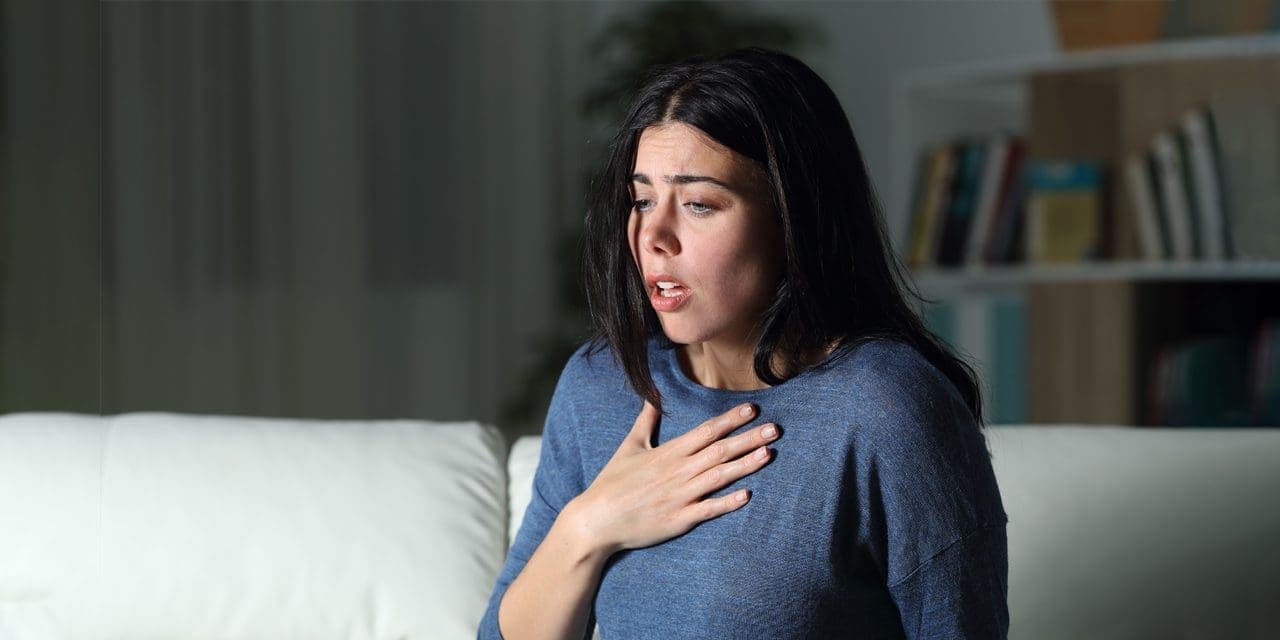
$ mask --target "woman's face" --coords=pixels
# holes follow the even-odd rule
[[[781,251],[777,221],[771,208],[767,185],[750,160],[723,146],[698,129],[682,123],[665,123],[647,128],[640,135],[631,187],[636,200],[627,221],[630,247],[648,291],[650,301],[669,340],[682,344],[715,341],[734,346],[745,344],[761,313],[771,303],[781,269]]]

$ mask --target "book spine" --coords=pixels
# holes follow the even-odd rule
[[[1167,132],[1162,132],[1153,139],[1151,150],[1156,160],[1162,201],[1167,218],[1166,225],[1170,232],[1172,248],[1171,256],[1176,260],[1191,260],[1194,256],[1192,232],[1189,209],[1183,184],[1179,155],[1172,135]]]
[[[1136,156],[1131,156],[1126,159],[1124,166],[1125,177],[1135,216],[1135,220],[1144,258],[1156,262],[1164,258],[1154,194],[1146,169],[1141,159]]]
[[[1220,190],[1216,175],[1214,158],[1203,113],[1197,110],[1187,113],[1182,122],[1182,130],[1188,144],[1192,180],[1197,212],[1200,217],[1200,240],[1204,259],[1221,260],[1226,257]]]
[[[981,172],[981,181],[973,218],[965,244],[964,259],[965,264],[981,264],[985,240],[993,221],[1000,198],[1000,190],[1003,186],[1004,170],[1008,156],[1009,140],[1005,135],[996,135],[988,142],[984,166]]]
[[[964,253],[964,242],[968,235],[969,228],[972,222],[974,201],[983,160],[985,144],[979,140],[962,144],[960,167],[953,184],[952,196],[938,255],[939,264],[953,266],[961,264]]]
[[[948,144],[940,149],[940,168],[931,183],[931,197],[924,234],[926,239],[924,244],[922,265],[930,265],[937,264],[947,214],[949,210],[953,184],[956,179],[958,160],[958,147]]]
[[[995,264],[1013,261],[1018,253],[1016,245],[1025,216],[1024,208],[1028,191],[1028,179],[1025,171],[1026,163],[1025,144],[1019,143],[1014,147],[1008,170],[1008,183],[1004,190],[1003,200],[987,246],[986,262]]]
[[[907,264],[913,267],[924,265],[926,258],[928,217],[932,203],[933,191],[930,187],[939,168],[940,158],[939,150],[935,148],[924,152],[924,158],[919,164],[912,209],[912,222]]]

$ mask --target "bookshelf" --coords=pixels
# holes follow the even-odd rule
[[[1029,158],[1075,158],[1098,162],[1109,177],[1103,193],[1103,260],[1063,264],[969,264],[959,267],[919,267],[912,272],[924,297],[937,303],[921,310],[929,322],[976,365],[997,405],[997,421],[1144,424],[1152,419],[1150,390],[1160,356],[1169,347],[1198,337],[1227,334],[1247,335],[1266,320],[1280,318],[1280,257],[1210,260],[1143,260],[1131,204],[1118,170],[1123,158],[1147,147],[1156,132],[1175,125],[1184,112],[1214,96],[1247,94],[1280,108],[1280,34],[1164,42],[1106,50],[923,70],[904,78],[894,89],[894,149],[890,206],[906,224],[893,229],[899,248],[908,249],[916,174],[922,152],[938,142],[1002,132],[1023,136]]]

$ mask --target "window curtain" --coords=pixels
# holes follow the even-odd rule
[[[101,85],[18,105],[52,130],[73,115],[93,111],[101,121],[95,156],[101,183],[70,186],[77,200],[73,238],[55,237],[53,222],[28,224],[7,243],[3,322],[0,333],[5,409],[67,408],[108,413],[149,410],[338,418],[494,419],[555,313],[554,262],[556,234],[566,221],[582,215],[580,141],[586,136],[577,109],[581,43],[592,12],[561,3],[103,3],[85,17],[84,32],[99,31],[98,49],[32,38],[27,44],[47,72],[63,76],[92,67],[75,55],[93,53]],[[51,374],[24,386],[10,382],[38,361],[33,334],[15,330],[42,317],[72,318],[86,326],[65,349],[78,355],[46,363],[53,371],[75,370],[82,392],[41,392],[59,385]],[[56,263],[85,273],[38,275],[52,244],[65,245]],[[28,215],[43,216],[56,192],[20,202]],[[13,311],[42,298],[60,295],[58,311]],[[45,9],[45,23],[65,32],[67,21]],[[43,331],[47,343],[63,343],[64,332]],[[99,109],[72,108],[67,100],[97,102]],[[31,146],[10,146],[24,165]],[[56,279],[77,281],[63,294]],[[5,37],[24,28],[10,19]],[[6,78],[7,105],[17,79]]]

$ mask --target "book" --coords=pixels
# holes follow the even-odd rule
[[[1021,261],[1022,257],[1022,245],[1018,242],[1022,237],[1022,233],[1028,184],[1025,156],[1025,144],[1020,141],[1015,144],[1010,157],[1007,172],[1009,179],[986,246],[985,261],[990,264]]]
[[[959,164],[952,185],[950,201],[937,254],[938,265],[955,266],[961,265],[964,253],[964,244],[968,237],[969,228],[972,223],[975,202],[986,151],[986,144],[982,141],[972,140],[958,144]]]
[[[909,261],[912,266],[924,266],[935,262],[942,213],[947,205],[951,179],[954,172],[954,149],[949,145],[937,145],[928,154],[928,165],[927,172],[918,183],[918,196]]]
[[[988,139],[983,167],[981,169],[972,223],[964,247],[963,263],[968,264],[981,264],[984,251],[986,239],[1000,203],[1002,189],[1006,186],[1005,171],[1011,146],[1010,136],[1003,134],[997,134]]]
[[[1165,131],[1156,135],[1151,144],[1151,152],[1156,169],[1156,176],[1160,194],[1161,210],[1165,217],[1165,226],[1169,231],[1171,246],[1170,258],[1181,261],[1187,261],[1195,258],[1191,218],[1183,177],[1182,162],[1173,135]]]
[[[1280,427],[1280,318],[1263,323],[1257,330],[1253,342],[1250,355],[1251,367],[1251,382],[1250,399],[1252,422],[1257,426]]]
[[[1030,167],[1027,202],[1025,238],[1028,262],[1041,263],[1076,262],[1095,260],[1101,257],[1102,200],[1102,179],[1099,164],[1088,161],[1060,160],[1036,160]]]
[[[909,209],[911,218],[906,254],[908,266],[915,267],[922,263],[922,247],[924,243],[924,233],[925,215],[924,208],[928,190],[927,186],[932,168],[934,148],[922,151],[918,160],[912,197],[912,202]]]
[[[1151,186],[1157,225],[1159,229],[1162,254],[1165,259],[1173,259],[1173,248],[1171,232],[1168,226],[1168,216],[1166,212],[1167,207],[1164,201],[1164,195],[1159,186],[1159,168],[1154,155],[1149,152],[1144,154],[1144,163],[1147,174],[1148,184]]]
[[[938,338],[949,345],[954,345],[956,340],[955,313],[951,303],[945,300],[932,303],[926,303],[920,314],[925,326]]]
[[[1248,377],[1248,341],[1236,334],[1198,338],[1168,346],[1160,352],[1152,379],[1156,386],[1150,395],[1154,402],[1153,415],[1155,424],[1162,426],[1193,427],[1235,427],[1251,425]]]
[[[1165,256],[1155,194],[1144,159],[1132,154],[1124,161],[1124,170],[1126,185],[1134,213],[1134,220],[1138,233],[1143,259],[1151,261],[1163,260]]]
[[[1218,178],[1217,162],[1209,135],[1209,126],[1203,109],[1188,111],[1181,121],[1181,132],[1188,154],[1191,180],[1189,184],[1195,211],[1198,217],[1200,256],[1210,260],[1222,260],[1228,257],[1224,228],[1225,224]]]
[[[937,190],[937,196],[932,213],[932,226],[927,247],[927,264],[936,265],[940,264],[939,258],[945,230],[955,191],[955,183],[960,172],[962,144],[952,143],[946,146],[946,159],[945,171],[941,174],[935,186]]]
[[[1280,259],[1280,125],[1280,106],[1261,99],[1251,100],[1214,97],[1209,106],[1221,163],[1222,191],[1230,229],[1230,242],[1237,257],[1260,259]]]
[[[989,373],[992,383],[990,422],[1004,424],[1020,424],[1027,421],[1027,366],[1026,299],[1020,294],[1002,294],[992,297],[989,326],[992,335],[989,341],[991,369]]]
[[[1021,294],[1002,293],[998,294],[982,294],[930,304],[923,309],[922,318],[929,329],[950,346],[974,368],[984,394],[984,412],[987,422],[994,424],[1021,424],[1027,422],[1026,303]]]
[[[1199,208],[1199,200],[1196,193],[1191,169],[1192,161],[1190,156],[1191,152],[1187,138],[1179,128],[1170,132],[1173,138],[1178,158],[1177,166],[1180,173],[1180,179],[1187,207],[1187,215],[1191,238],[1192,256],[1197,259],[1204,257],[1204,247],[1202,234],[1201,215]]]
[[[1204,120],[1210,150],[1213,160],[1214,179],[1218,187],[1218,195],[1219,203],[1222,213],[1222,228],[1224,255],[1231,259],[1237,257],[1233,239],[1233,227],[1231,219],[1231,213],[1226,199],[1225,184],[1223,174],[1224,169],[1218,133],[1212,110],[1206,107],[1200,110]]]

